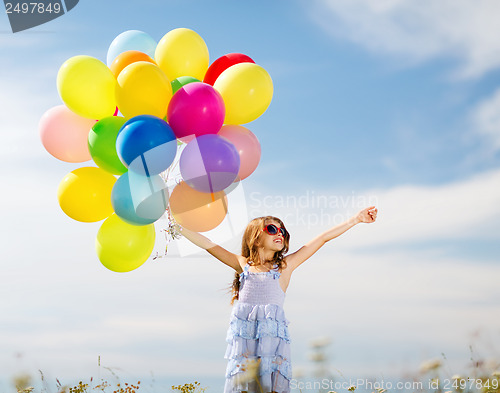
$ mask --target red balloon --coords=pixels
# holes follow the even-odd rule
[[[220,74],[228,68],[236,64],[247,62],[255,63],[250,57],[243,54],[237,53],[231,53],[221,57],[217,59],[211,64],[206,73],[203,82],[208,84],[213,85]]]

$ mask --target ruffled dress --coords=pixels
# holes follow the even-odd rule
[[[240,276],[240,285],[239,298],[233,307],[226,339],[228,346],[224,357],[228,360],[224,393],[239,393],[243,391],[250,393],[270,392],[289,393],[292,374],[290,351],[290,339],[288,327],[289,322],[285,317],[283,307],[285,294],[279,283],[280,273],[276,264],[269,272],[249,272],[248,262]]]

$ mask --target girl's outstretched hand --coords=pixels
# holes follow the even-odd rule
[[[372,223],[375,222],[377,215],[378,210],[375,206],[371,206],[362,210],[356,215],[356,219],[360,222],[368,223]]]

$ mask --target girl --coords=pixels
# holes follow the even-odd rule
[[[376,220],[377,209],[373,206],[361,211],[343,223],[331,228],[315,238],[295,252],[287,255],[290,236],[281,220],[271,216],[255,218],[248,225],[243,235],[241,255],[237,255],[212,242],[201,234],[181,228],[182,235],[236,271],[232,289],[233,295],[231,302],[238,301],[233,307],[226,339],[228,344],[225,356],[228,360],[224,393],[290,392],[291,366],[290,351],[289,322],[285,317],[283,306],[286,291],[293,271],[309,258],[327,242],[339,236],[358,223],[371,223]]]

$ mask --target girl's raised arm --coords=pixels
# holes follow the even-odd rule
[[[246,260],[243,256],[235,254],[216,244],[204,236],[196,232],[194,232],[186,228],[180,227],[180,233],[187,239],[197,246],[204,249],[216,258],[225,264],[231,267],[239,273],[243,271],[241,265],[246,263]]]
[[[343,223],[331,228],[318,236],[302,247],[294,253],[290,254],[286,257],[287,268],[290,268],[292,272],[301,264],[307,260],[325,244],[329,241],[339,236],[357,224],[362,222],[367,223],[371,223],[376,220],[377,212],[375,205],[362,210],[352,217]]]

